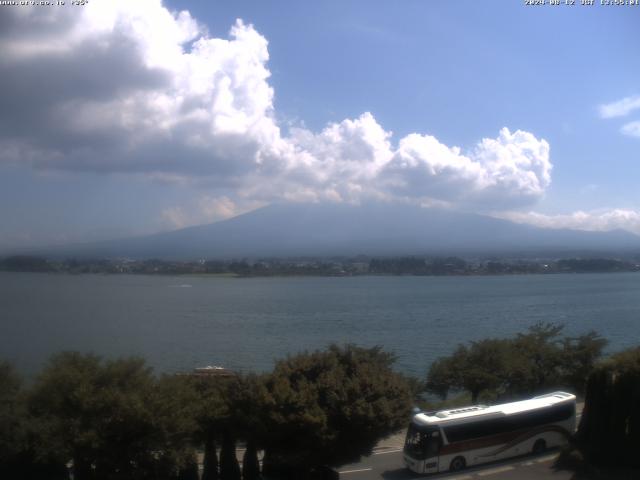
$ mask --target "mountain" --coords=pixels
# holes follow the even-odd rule
[[[377,203],[360,206],[337,204],[278,204],[265,207],[224,221],[146,236],[48,249],[38,252],[49,256],[158,258],[166,259],[233,258],[320,256],[455,254],[523,254],[539,252],[555,252],[567,255],[582,252],[613,252],[640,250],[640,237],[622,230],[606,232],[591,232],[562,229],[545,229],[481,215],[412,206]]]

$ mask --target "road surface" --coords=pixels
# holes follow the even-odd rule
[[[435,479],[460,480],[568,480],[572,478],[573,473],[566,471],[555,471],[551,466],[559,453],[552,451],[542,455],[534,456],[530,455],[470,468],[462,472],[438,474],[426,476],[414,473],[405,468],[401,450],[388,450],[377,452],[357,463],[343,466],[338,469],[341,480],[402,480],[422,478]]]

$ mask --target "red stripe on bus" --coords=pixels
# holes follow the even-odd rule
[[[486,456],[491,456],[495,455],[535,436],[548,431],[560,433],[568,437],[570,436],[569,431],[559,426],[551,425],[549,426],[543,426],[533,429],[519,430],[473,439],[452,443],[441,447],[439,454],[444,455],[471,450],[506,444],[492,453],[486,454]]]

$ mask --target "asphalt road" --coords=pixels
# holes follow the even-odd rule
[[[568,480],[572,478],[572,472],[562,471],[556,471],[551,467],[558,454],[552,451],[538,456],[529,455],[467,469],[462,472],[452,473],[446,473],[427,476],[414,473],[405,468],[401,451],[397,450],[377,452],[357,463],[343,466],[338,469],[341,480],[403,480],[420,478],[458,480]]]

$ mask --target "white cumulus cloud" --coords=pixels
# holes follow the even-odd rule
[[[449,147],[441,143],[434,137],[426,135],[411,134],[400,140],[399,146],[390,162],[384,168],[384,182],[395,192],[401,195],[423,197],[467,204],[474,204],[480,207],[500,205],[516,206],[533,203],[542,197],[551,180],[552,165],[549,158],[549,144],[544,140],[540,140],[528,132],[518,131],[512,133],[504,127],[496,139],[485,138],[466,155],[457,147]]]
[[[171,13],[157,0],[95,1],[80,9],[55,8],[43,13],[43,8],[6,9],[14,32],[0,37],[2,41],[0,64],[10,74],[0,77],[1,106],[18,114],[1,117],[3,150],[12,152],[11,158],[28,159],[38,167],[92,170],[158,172],[233,176],[252,169],[258,160],[260,145],[279,136],[279,130],[271,116],[273,92],[267,81],[270,74],[266,66],[268,58],[267,41],[251,26],[238,21],[231,29],[229,39],[210,38],[188,12]],[[58,23],[66,27],[40,30],[41,26]]]
[[[370,197],[408,200],[423,204],[473,205],[480,209],[531,205],[543,196],[552,178],[548,143],[528,132],[503,128],[496,138],[485,138],[469,150],[445,145],[432,136],[416,132],[394,141],[392,133],[382,127],[371,113],[330,124],[317,133],[297,126],[284,135],[275,119],[273,89],[270,84],[268,41],[254,27],[239,20],[230,28],[228,38],[215,38],[187,11],[171,12],[158,0],[94,0],[83,8],[5,8],[0,25],[0,161],[28,163],[37,168],[79,171],[135,173],[166,181],[199,182],[212,190],[211,200],[198,208],[203,213],[194,216],[178,207],[167,209],[162,216],[174,226],[190,224],[197,218],[223,218],[236,211],[235,201],[248,205],[280,199],[316,201],[323,200],[357,202]]]

